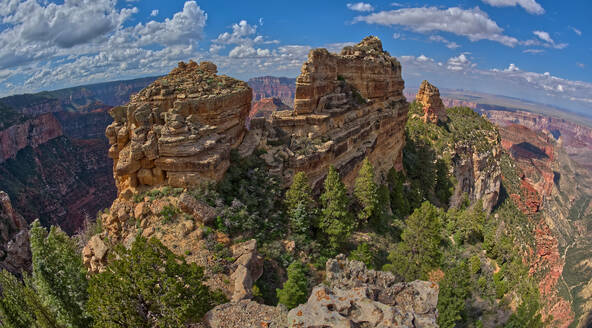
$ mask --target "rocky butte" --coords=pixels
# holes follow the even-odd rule
[[[251,121],[251,129],[240,149],[241,155],[249,154],[256,148],[266,149],[263,157],[273,172],[283,177],[283,181],[288,184],[295,172],[305,171],[314,187],[318,190],[330,165],[336,166],[347,186],[352,185],[360,164],[366,156],[371,161],[379,178],[383,178],[390,168],[402,169],[402,150],[404,143],[404,128],[407,117],[408,104],[403,95],[404,82],[401,77],[401,64],[383,50],[381,41],[375,37],[367,37],[357,45],[345,47],[340,54],[333,54],[324,49],[315,49],[310,52],[296,81],[296,92],[293,109],[273,113],[271,119],[255,118]]]
[[[440,97],[439,89],[430,83],[425,79],[421,84],[416,97],[416,101],[423,106],[424,114],[423,118],[424,122],[428,122],[434,123],[443,122],[447,121],[447,117],[446,110],[442,101]]]
[[[129,104],[113,108],[111,112],[114,122],[105,130],[110,144],[109,155],[114,161],[114,174],[119,192],[134,187],[168,185],[176,187],[185,187],[196,186],[206,181],[216,181],[221,179],[229,165],[230,149],[235,148],[240,144],[246,132],[245,123],[251,104],[251,90],[246,83],[229,77],[216,75],[217,69],[215,65],[209,62],[203,62],[199,65],[194,62],[182,63],[168,75],[159,79],[132,98]]]

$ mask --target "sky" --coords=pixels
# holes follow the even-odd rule
[[[592,7],[591,0],[539,0],[373,1],[363,2],[332,0],[328,1],[288,1],[82,0],[0,0],[0,96],[55,89],[84,84],[165,74],[181,60],[210,60],[217,64],[220,72],[241,79],[266,75],[296,77],[310,49],[321,47],[337,52],[344,46],[356,43],[368,35],[376,35],[382,40],[384,49],[401,61],[407,87],[415,88],[426,78],[442,89],[464,89],[516,97],[553,105],[592,115],[592,22],[589,18]]]

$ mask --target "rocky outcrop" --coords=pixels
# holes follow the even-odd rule
[[[443,103],[446,108],[455,107],[467,107],[472,109],[476,109],[478,105],[476,102],[472,102],[470,101],[452,98],[442,96],[441,93],[440,97]],[[413,91],[418,89],[409,89],[405,88],[404,94],[408,101],[413,101],[418,93]]]
[[[274,173],[281,176],[285,184],[289,184],[294,173],[300,171],[306,172],[315,189],[319,189],[330,164],[338,169],[345,183],[351,186],[362,161],[366,156],[372,162],[379,178],[383,178],[391,167],[402,169],[402,150],[404,143],[404,127],[407,117],[408,105],[402,93],[404,87],[400,63],[383,50],[381,42],[377,37],[367,37],[357,45],[345,47],[340,54],[329,53],[325,48],[312,50],[297,79],[294,110],[275,112],[269,121],[258,117],[251,121],[251,129],[239,151],[243,154],[248,154],[256,148],[264,148],[266,152],[263,157]]]
[[[254,327],[277,328],[283,328],[287,327],[287,311],[282,306],[274,307],[261,304],[251,300],[241,300],[243,301],[223,304],[216,307],[207,313],[203,320],[205,327],[212,328],[239,328]]]
[[[182,63],[168,75],[159,79],[132,98],[129,104],[113,108],[110,113],[114,119],[113,123],[107,127],[106,134],[111,145],[109,156],[114,159],[114,173],[119,191],[144,186],[168,185],[178,187],[195,186],[206,181],[219,181],[229,165],[229,151],[240,144],[246,131],[245,122],[250,107],[252,95],[251,90],[246,83],[224,76],[216,76],[217,68],[211,62],[194,63]]]
[[[429,122],[434,123],[443,122],[447,121],[447,117],[446,110],[442,101],[440,97],[439,89],[430,83],[425,79],[421,84],[416,97],[416,101],[423,106],[424,116],[424,122]]]
[[[490,212],[497,203],[499,197],[502,177],[501,169],[499,164],[500,158],[502,153],[497,133],[492,133],[486,149],[481,149],[470,142],[460,142],[455,144],[452,153],[452,166],[453,174],[457,182],[451,202],[453,206],[458,206],[466,194],[471,202],[482,201],[483,207],[486,211]]]
[[[52,139],[62,136],[63,132],[61,126],[53,114],[45,114],[25,121],[21,123],[10,126],[0,132],[0,164],[10,158],[14,158],[18,152],[26,147],[31,147],[35,148],[44,143]]]
[[[11,203],[9,196],[4,191],[0,191],[0,269],[4,269],[16,274],[20,274],[22,270],[28,270],[31,265],[31,256],[29,247],[28,232],[27,225],[24,219],[20,214],[16,212]]]
[[[231,301],[233,302],[237,302],[244,299],[248,299],[252,298],[252,288],[255,281],[260,278],[263,273],[263,259],[257,252],[257,244],[255,239],[232,246],[232,256],[236,259],[233,265],[234,271],[231,276],[231,278],[234,282],[234,286],[233,295]]]
[[[362,262],[347,260],[344,255],[340,255],[335,259],[329,260],[326,265],[326,279],[327,285],[322,284],[314,288],[310,297],[307,302],[291,310],[288,315],[288,320],[290,327],[308,328],[321,327],[439,327],[436,323],[437,313],[438,285],[432,282],[416,281],[409,283],[400,282],[390,273],[368,270]]]
[[[292,78],[266,76],[261,77],[257,77],[249,79],[248,82],[253,91],[253,100],[255,103],[266,98],[278,98],[285,104],[290,107],[294,107],[294,99],[296,87],[296,79]]]

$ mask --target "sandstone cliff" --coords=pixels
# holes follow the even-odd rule
[[[407,117],[408,105],[402,93],[404,86],[399,62],[382,49],[381,41],[375,37],[367,37],[357,45],[343,48],[340,54],[333,54],[324,49],[312,49],[297,81],[294,110],[275,112],[269,121],[257,118],[251,121],[251,130],[240,150],[242,155],[250,153],[256,148],[264,148],[266,152],[263,157],[273,172],[281,176],[285,184],[289,183],[293,174],[299,171],[305,171],[317,190],[331,164],[337,168],[347,185],[352,185],[359,166],[364,158],[368,157],[376,169],[377,175],[382,179],[390,168],[402,169],[402,149],[404,142],[404,127]]]
[[[129,188],[166,184],[177,187],[196,186],[207,181],[217,181],[221,179],[229,164],[229,151],[240,144],[246,131],[245,122],[250,108],[252,96],[251,90],[246,83],[224,76],[216,75],[217,69],[215,65],[209,62],[204,62],[199,65],[194,62],[182,63],[168,75],[158,80],[132,98],[129,104],[113,108],[110,113],[114,119],[113,123],[107,127],[106,134],[111,145],[109,156],[114,159],[114,173],[119,192]]]

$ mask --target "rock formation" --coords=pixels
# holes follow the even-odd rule
[[[382,49],[381,41],[375,37],[367,37],[357,45],[345,47],[340,54],[333,54],[324,49],[312,49],[297,81],[294,110],[274,112],[270,121],[258,117],[251,121],[251,129],[239,151],[243,155],[251,152],[256,148],[264,148],[266,152],[263,157],[274,173],[282,176],[285,184],[290,183],[293,173],[300,171],[305,171],[317,190],[331,164],[338,169],[346,184],[351,186],[361,162],[366,156],[372,162],[379,178],[383,178],[391,167],[402,169],[402,150],[404,143],[404,127],[407,117],[408,105],[402,93],[404,86],[399,62]]]
[[[110,112],[115,121],[107,127],[106,134],[111,145],[109,156],[114,159],[114,173],[119,191],[142,186],[155,186],[163,184],[178,187],[196,186],[206,181],[217,181],[221,178],[229,165],[229,151],[240,144],[246,131],[245,121],[250,108],[252,95],[251,90],[246,83],[224,76],[216,76],[217,68],[211,62],[194,63],[182,63],[165,77],[159,79],[132,98],[129,104],[113,108]]]
[[[416,281],[409,283],[401,283],[390,273],[371,270],[367,270],[362,262],[347,260],[344,255],[340,255],[335,259],[329,260],[326,265],[326,279],[327,285],[322,284],[314,288],[308,302],[293,309],[288,313],[288,322],[291,327],[305,328],[324,327],[436,327],[437,310],[436,309],[439,289],[436,283],[424,281]]]
[[[4,191],[0,191],[0,269],[4,269],[16,274],[20,274],[22,270],[28,270],[31,264],[31,256],[29,247],[28,228],[27,224],[23,217],[14,210],[9,197]]]
[[[424,80],[421,84],[416,97],[416,101],[422,105],[423,105],[424,115],[424,122],[429,122],[434,123],[447,121],[447,117],[446,110],[442,101],[440,95],[438,88],[428,82],[429,81]]]

